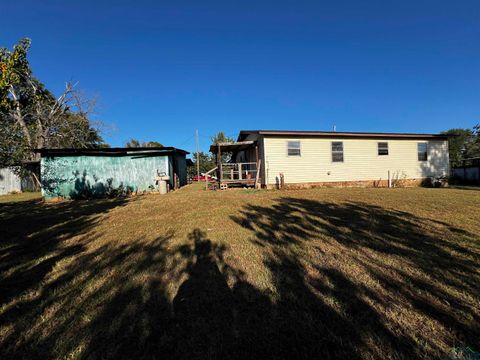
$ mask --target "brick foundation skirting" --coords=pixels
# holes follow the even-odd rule
[[[364,180],[362,181],[349,181],[327,182],[317,182],[295,183],[286,183],[285,186],[286,189],[297,189],[320,188],[340,188],[351,187],[374,188],[388,188],[388,180]],[[396,183],[392,179],[392,187],[416,187],[421,186],[428,183],[428,178],[421,178],[417,179],[404,179],[400,180]],[[275,184],[270,184],[266,186],[269,189],[277,189],[279,185]]]

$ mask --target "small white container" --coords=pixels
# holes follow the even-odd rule
[[[163,195],[163,194],[167,194],[168,190],[167,183],[168,185],[167,181],[163,180],[158,180],[159,189],[159,193]]]

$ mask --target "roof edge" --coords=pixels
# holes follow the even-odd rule
[[[127,155],[133,153],[139,152],[162,153],[179,153],[187,155],[190,154],[189,152],[184,150],[173,147],[148,147],[126,148],[122,148],[119,147],[115,148],[52,148],[34,149],[34,152],[39,153],[42,155],[50,154],[55,155],[63,154],[64,155],[78,155],[82,154],[87,155]]]
[[[324,137],[349,138],[387,138],[410,139],[448,139],[450,135],[444,134],[436,134],[414,133],[402,133],[368,132],[339,132],[319,131],[275,130],[241,130],[238,137],[238,141],[242,139],[247,135],[252,134],[257,134],[267,136],[279,136]]]

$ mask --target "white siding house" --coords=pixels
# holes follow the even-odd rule
[[[362,133],[330,132],[272,131],[254,130],[256,131],[240,131],[239,141],[256,141],[262,161],[261,173],[262,185],[272,188],[278,184],[280,173],[284,176],[285,185],[374,186],[387,186],[389,177],[393,181],[400,179],[408,184],[420,183],[427,178],[449,176],[448,138],[444,135],[426,134]]]

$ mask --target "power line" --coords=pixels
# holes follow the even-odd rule
[[[196,135],[194,134],[195,135],[191,135],[188,139],[178,146],[179,148],[181,147],[192,139],[194,139],[192,138]]]

